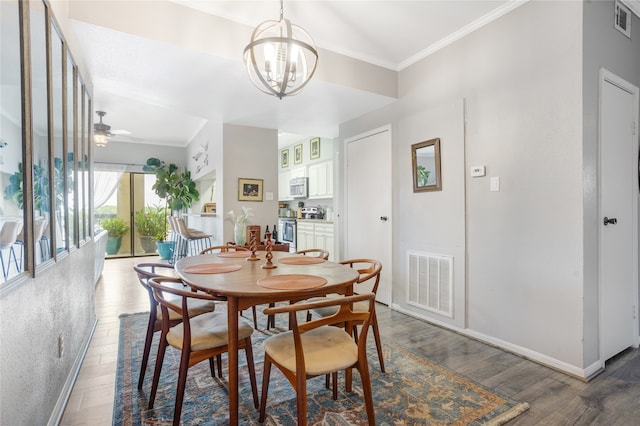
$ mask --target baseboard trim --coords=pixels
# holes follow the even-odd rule
[[[88,351],[93,336],[98,322],[97,318],[95,318],[90,330],[74,363],[56,403],[47,424],[49,426],[56,426],[60,424],[67,404],[69,400],[73,387],[78,376],[84,360]]]
[[[585,381],[589,380],[596,376],[603,368],[599,363],[593,364],[585,369],[577,367],[535,351],[502,340],[470,329],[465,329],[453,326],[445,322],[439,321],[416,312],[405,309],[397,304],[392,304],[391,309],[438,326],[498,348],[566,374]]]

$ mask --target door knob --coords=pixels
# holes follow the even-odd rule
[[[388,218],[387,216],[381,216],[380,219],[380,221],[385,222],[389,219]]]
[[[617,225],[617,218],[612,218],[604,217],[603,222],[605,226],[609,224],[615,225],[616,223]]]

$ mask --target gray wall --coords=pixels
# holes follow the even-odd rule
[[[3,296],[0,302],[2,318],[0,322],[0,425],[43,425],[47,423],[61,397],[73,369],[78,367],[79,357],[87,344],[96,320],[94,302],[94,242],[89,242],[57,262],[39,271],[35,279],[26,279],[13,291]],[[64,347],[63,357],[58,357],[58,337],[63,337]]]
[[[400,73],[399,82],[400,100],[392,106],[344,124],[339,128],[341,140],[391,122],[394,147],[394,287],[393,302],[399,309],[445,324],[447,319],[408,306],[404,292],[407,273],[407,250],[436,239],[440,245],[459,246],[459,204],[449,205],[451,215],[429,215],[429,199],[408,190],[412,184],[403,170],[409,163],[409,144],[438,136],[425,118],[430,112],[458,102],[465,102],[464,151],[455,153],[456,158],[443,159],[443,174],[452,166],[456,173],[466,177],[464,196],[467,260],[459,252],[453,263],[466,263],[466,310],[456,312],[456,322],[465,333],[505,347],[578,375],[583,374],[583,289],[582,80],[582,2],[565,1],[528,3]],[[469,178],[469,166],[487,166],[487,177]],[[421,225],[437,218],[439,229],[453,231],[445,242],[434,227]],[[490,176],[500,176],[501,192],[489,192]],[[452,120],[447,131],[453,135],[462,124]],[[407,213],[423,205],[422,215]],[[450,135],[442,144],[446,145],[452,141]],[[443,179],[444,188],[452,183]]]
[[[598,233],[600,224],[597,187],[598,154],[598,122],[599,74],[601,66],[640,88],[640,19],[633,14],[631,25],[632,39],[628,38],[613,27],[613,1],[586,1],[584,5],[583,42],[584,46],[583,69],[583,112],[584,116],[583,131],[584,228],[583,232],[584,256],[584,362],[586,366],[599,359],[598,336]]]
[[[254,216],[248,219],[247,225],[260,225],[263,233],[268,224],[270,228],[277,223],[278,211],[278,172],[279,158],[277,130],[232,125],[224,124],[223,129],[224,140],[223,145],[223,152],[224,164],[222,168],[222,173],[215,171],[218,178],[218,191],[222,190],[222,206],[217,206],[219,214],[224,214],[232,210],[237,214],[241,212],[242,207],[251,208]],[[238,178],[263,179],[263,202],[238,201]],[[224,220],[222,243],[233,241],[233,223],[229,220]],[[273,193],[273,200],[266,200],[266,192]],[[221,183],[220,179],[221,173],[223,177]]]
[[[187,154],[185,148],[141,143],[124,143],[111,141],[106,147],[94,147],[94,161],[96,170],[107,167],[109,163],[134,165],[127,171],[141,171],[140,166],[146,164],[146,160],[151,157],[158,158],[168,163],[173,163],[182,168],[186,167],[187,163]]]

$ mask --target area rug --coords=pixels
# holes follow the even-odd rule
[[[375,346],[371,340],[369,360],[377,425],[502,425],[528,409],[528,404],[517,402],[500,395],[469,379],[412,353],[389,341],[383,343],[386,373],[380,372]],[[118,362],[113,417],[113,425],[171,425],[180,352],[171,348],[167,349],[154,409],[147,409],[159,334],[155,335],[143,389],[137,390],[137,382],[142,354],[148,313],[121,315]],[[208,362],[203,362],[189,369],[181,421],[185,425],[222,425],[228,423],[228,402],[226,361],[222,379],[211,377]],[[340,376],[340,390],[337,402],[332,399],[330,390],[325,388],[324,376],[308,380],[308,425],[362,425],[367,423],[358,372],[353,372],[353,392],[344,392],[344,375]],[[273,367],[267,405],[267,418],[264,425],[296,425],[295,394],[288,381]],[[240,351],[239,356],[241,367],[239,373],[239,417],[241,425],[259,425],[257,410],[253,407],[253,403],[244,353]],[[259,393],[261,388],[263,354],[262,341],[270,335],[286,330],[283,322],[276,322],[276,328],[269,331],[259,329],[252,335]],[[261,315],[259,324],[266,324],[265,318]]]

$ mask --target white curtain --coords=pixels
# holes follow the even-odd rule
[[[107,202],[116,190],[120,179],[124,171],[94,171],[94,210]]]

